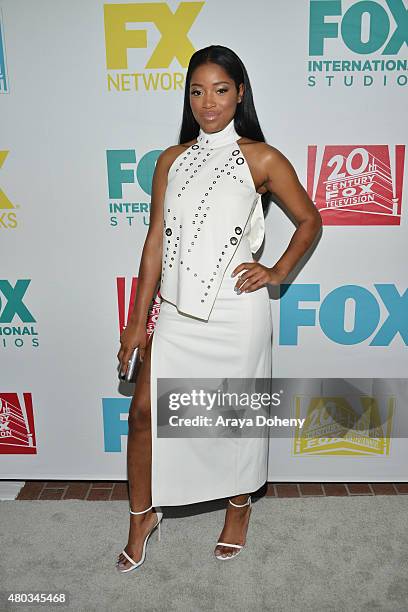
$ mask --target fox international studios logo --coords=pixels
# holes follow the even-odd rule
[[[405,145],[390,146],[386,145],[328,145],[320,149],[315,146],[309,146],[307,166],[307,191],[320,213],[325,225],[385,225],[383,226],[400,225],[403,194],[403,185],[405,154]]]
[[[174,11],[166,2],[140,2],[125,4],[104,4],[104,17],[107,81],[108,91],[148,91],[183,90],[185,77],[183,69],[187,68],[189,60],[195,49],[189,37],[189,32],[205,2],[180,2]]]
[[[27,306],[28,301],[26,295],[31,279],[18,279],[13,285],[8,279],[0,279],[0,348],[9,348],[13,346],[17,348],[21,348],[29,344],[33,347],[39,347],[39,342],[38,333],[36,325],[36,320]]]
[[[307,67],[307,83],[309,87],[324,86],[332,87],[341,86],[352,87],[356,85],[363,87],[383,86],[404,87],[408,85],[408,63],[407,54],[408,32],[408,11],[407,0],[311,0],[309,16],[309,57]]]
[[[139,223],[149,227],[150,219],[150,211],[152,187],[152,181],[156,162],[162,150],[152,150],[142,155],[139,160],[135,149],[112,150],[106,150],[107,170],[108,203],[109,221],[111,227],[127,226],[131,227]]]

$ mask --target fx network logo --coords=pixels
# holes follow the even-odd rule
[[[166,2],[143,2],[126,4],[104,4],[104,11],[106,66],[108,70],[128,70],[129,60],[139,57],[131,51],[145,49],[149,51],[147,59],[141,68],[143,71],[108,74],[108,90],[125,91],[144,89],[155,90],[184,89],[184,73],[168,71],[174,59],[183,68],[187,68],[189,60],[195,49],[189,38],[188,34],[205,2],[180,2],[174,14]],[[146,70],[158,70],[161,72],[146,72]],[[151,24],[148,30],[146,24]],[[142,23],[144,27],[137,26]]]
[[[17,220],[16,213],[11,211],[16,209],[17,207],[12,204],[12,203],[2,189],[0,187],[0,229],[13,229],[17,227]],[[8,155],[9,151],[0,151],[0,169],[2,168],[5,161]]]
[[[2,14],[0,8],[0,93],[9,93],[8,77],[6,63],[5,51],[4,30],[3,19]]]
[[[29,279],[19,279],[13,287],[8,280],[0,279],[0,346],[5,348],[11,344],[10,340],[12,340],[15,347],[21,348],[27,341],[27,335],[31,340],[31,344],[34,348],[39,346],[38,333],[33,323],[37,322],[23,300],[31,280]]]
[[[133,311],[134,307],[138,281],[138,277],[133,277],[131,281],[130,288],[127,292],[126,277],[117,277],[117,301],[118,307],[119,333],[121,333],[124,326],[126,326]],[[154,330],[160,310],[161,298],[160,289],[153,298],[149,307],[146,325],[146,331],[148,336],[150,337]]]
[[[21,401],[17,393],[4,393],[0,392],[0,454],[37,454],[32,397],[31,393],[23,393],[23,401]]]
[[[335,288],[322,299],[319,284],[281,284],[279,345],[294,346],[299,344],[299,327],[320,327],[321,331],[330,341],[343,345],[356,345],[370,338],[369,346],[389,346],[398,333],[404,344],[408,346],[408,288],[401,295],[394,284],[374,284],[375,292],[358,285],[346,285]],[[314,302],[320,306],[311,305],[309,309],[300,307],[300,302]],[[381,306],[387,315],[381,323]]]
[[[152,189],[152,180],[156,162],[162,150],[153,150],[143,155],[138,162],[136,169],[132,168],[123,168],[124,163],[132,166],[136,166],[136,153],[134,149],[127,149],[123,150],[106,150],[107,164],[107,176],[109,199],[110,201],[108,205],[110,215],[110,226],[117,227],[120,223],[131,226],[136,218],[141,219],[144,225],[149,225],[150,207],[150,202],[140,202],[128,201],[123,194],[123,184],[137,185],[146,194],[150,197]]]
[[[405,144],[392,147],[385,145],[327,145],[320,150],[315,146],[308,146],[307,171],[307,191],[322,216],[324,225],[400,225],[403,193],[403,185],[405,154]]]
[[[309,86],[316,86],[320,77],[327,86],[332,86],[343,77],[343,85],[352,86],[359,81],[365,87],[372,86],[375,80],[382,86],[387,85],[390,76],[397,85],[404,86],[408,83],[406,54],[408,42],[408,9],[403,0],[361,0],[357,1],[343,0],[311,0],[309,18],[309,58],[324,57],[323,60],[309,59],[308,65],[309,75],[308,82]]]

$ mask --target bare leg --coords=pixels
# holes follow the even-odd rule
[[[227,506],[224,526],[219,538],[219,541],[244,545],[250,516],[251,510],[249,505],[239,508],[235,507],[228,503]],[[216,546],[215,551],[216,556],[223,555],[234,556],[240,550],[238,549],[224,546]],[[243,494],[238,496],[230,497],[231,501],[237,504],[244,504],[248,499],[248,494]]]
[[[128,419],[129,427],[127,451],[127,468],[128,474],[130,507],[132,511],[137,512],[148,508],[151,504],[151,414],[150,381],[151,351],[152,337],[149,338],[143,361],[140,365]],[[130,515],[129,536],[125,550],[129,556],[137,562],[141,558],[144,539],[148,533],[157,521],[156,515],[153,509],[146,513],[139,515]],[[118,557],[119,569],[126,569],[132,565],[121,552]]]

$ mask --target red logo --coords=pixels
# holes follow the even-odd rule
[[[317,146],[308,146],[307,183],[307,191],[320,213],[325,225],[400,225],[405,153],[405,145],[397,145],[393,147],[386,145],[328,145],[319,151]]]
[[[31,393],[23,393],[23,404],[20,400],[17,393],[0,393],[0,454],[37,454],[32,399]]]
[[[128,301],[126,298],[126,277],[117,277],[117,293],[119,322],[119,329],[121,333],[124,326],[127,325],[130,315],[133,310],[137,289],[138,277],[133,277],[131,283]],[[159,314],[161,301],[160,290],[158,290],[149,307],[146,326],[146,332],[149,336],[153,333],[156,321]],[[128,306],[126,313],[126,302]]]

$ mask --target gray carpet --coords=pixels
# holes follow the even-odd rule
[[[162,539],[158,543],[157,530],[149,540],[145,563],[135,571],[120,575],[114,567],[116,557],[125,544],[128,531],[128,503],[123,501],[106,502],[72,501],[0,501],[2,599],[0,610],[74,610],[79,612],[102,611],[178,611],[322,611],[408,611],[408,496],[378,496],[371,497],[274,499],[262,498],[254,502],[246,547],[236,560],[221,562],[213,558],[212,552],[223,522],[223,502],[210,502],[175,508],[163,508]],[[66,591],[70,599],[70,606],[8,606],[4,601],[5,590],[32,591]]]

